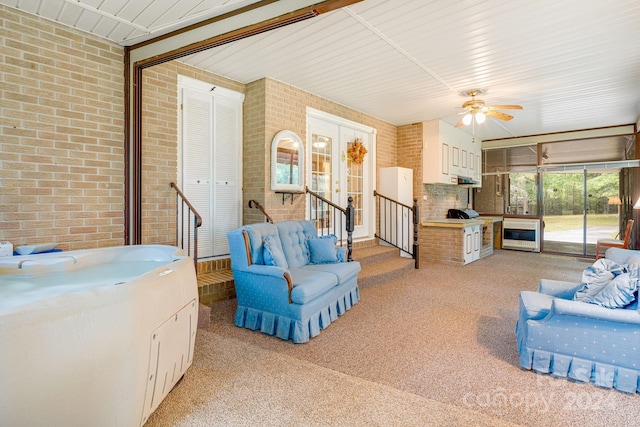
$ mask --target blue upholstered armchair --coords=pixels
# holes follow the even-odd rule
[[[564,282],[544,279],[540,281],[538,292],[521,291],[519,303],[520,310],[516,330],[521,367],[539,372],[586,382],[590,381],[601,387],[614,388],[624,392],[635,393],[640,391],[640,313],[638,309],[638,265],[640,261],[640,252],[610,247],[606,252],[606,260],[599,260],[592,267],[588,267],[583,274],[583,283]],[[599,284],[590,287],[589,282]],[[597,269],[599,265],[607,268]]]
[[[361,268],[359,262],[345,262],[345,249],[336,247],[336,239],[334,235],[318,237],[314,223],[310,221],[288,221],[275,224],[261,223],[244,226],[228,233],[232,267],[238,304],[234,322],[236,326],[257,330],[286,340],[291,339],[296,343],[304,343],[319,333],[359,301],[359,291],[357,283],[357,275]]]

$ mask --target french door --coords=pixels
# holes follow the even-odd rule
[[[341,207],[346,207],[348,198],[352,196],[355,216],[353,238],[365,238],[373,236],[373,185],[375,166],[375,131],[370,128],[317,112],[307,116],[308,130],[308,179],[310,189]],[[338,222],[325,210],[317,210],[311,206],[311,219],[316,220],[320,227],[331,233],[339,231],[334,227],[346,227],[345,221]],[[357,143],[365,149],[354,152]]]

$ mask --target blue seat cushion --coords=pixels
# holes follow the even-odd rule
[[[530,291],[520,291],[520,306],[521,316],[523,313],[526,320],[538,320],[544,318],[550,311],[554,297],[546,294]]]
[[[333,274],[341,284],[356,276],[361,269],[360,263],[356,261],[357,262],[341,262],[333,264],[310,264],[300,268],[302,269],[314,272],[324,272]]]
[[[293,289],[291,295],[292,301],[297,304],[305,304],[313,300],[338,284],[337,276],[331,274],[307,270],[303,268],[289,269],[293,283]]]

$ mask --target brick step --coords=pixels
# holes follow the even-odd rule
[[[198,284],[198,291],[200,303],[210,306],[215,303],[224,301],[230,299],[235,298],[235,291],[233,279],[233,272],[229,269],[224,269],[206,273],[200,273],[197,278]]]

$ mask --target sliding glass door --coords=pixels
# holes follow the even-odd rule
[[[602,173],[583,170],[579,172],[565,172],[561,173],[547,172],[542,174],[543,188],[542,195],[544,204],[543,219],[543,251],[586,256],[595,256],[595,246],[598,238],[615,238],[619,230],[620,201],[619,194],[619,172],[610,172]]]

